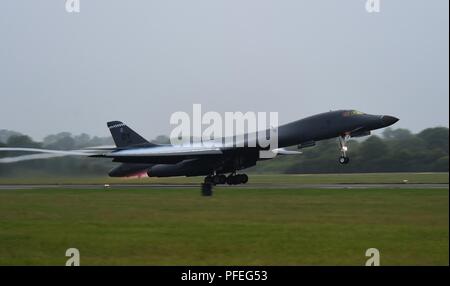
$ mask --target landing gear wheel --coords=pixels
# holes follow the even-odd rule
[[[201,192],[202,196],[212,196],[213,190],[213,184],[211,183],[202,183],[201,186]]]
[[[246,184],[248,181],[248,176],[246,174],[242,174],[242,181],[241,179],[242,184]]]
[[[229,185],[233,185],[244,184],[248,182],[248,176],[245,174],[230,174],[226,179],[226,183]]]
[[[236,174],[237,183],[240,184],[245,184],[248,180],[248,176],[245,174],[238,174],[237,176]]]
[[[209,184],[213,183],[213,177],[212,176],[208,176],[204,178],[204,184]]]
[[[211,177],[211,181],[209,182],[211,182],[215,185],[224,184],[227,182],[227,177],[225,175],[221,174],[222,175],[216,175]]]
[[[348,164],[350,160],[349,157],[341,156],[339,159],[339,163],[342,164]]]
[[[222,174],[223,175],[220,175],[216,176],[218,177],[219,184],[225,184],[227,180],[227,177],[226,176]]]
[[[229,175],[226,179],[226,183],[229,185],[233,185],[234,180],[234,176],[233,175]]]

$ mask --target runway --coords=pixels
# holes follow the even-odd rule
[[[385,184],[259,184],[255,183],[253,184],[237,185],[233,186],[223,185],[218,185],[214,187],[217,189],[237,188],[248,189],[449,189],[449,184],[432,184],[428,183],[418,184],[411,183]],[[168,189],[181,188],[200,188],[200,184],[105,184],[50,184],[11,184],[7,185],[0,185],[0,190],[28,190],[51,189],[132,189],[160,189],[164,188]]]

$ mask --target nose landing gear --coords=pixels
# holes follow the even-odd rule
[[[342,164],[348,164],[350,160],[349,157],[342,156],[340,157],[339,158],[339,163]]]
[[[339,144],[341,155],[339,158],[339,163],[342,164],[348,164],[350,160],[346,153],[347,153],[348,149],[346,142],[350,139],[350,137],[349,135],[343,135],[338,138],[339,140]]]

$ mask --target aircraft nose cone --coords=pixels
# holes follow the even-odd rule
[[[399,119],[395,117],[387,115],[384,115],[382,118],[382,120],[385,125],[385,126],[389,126],[397,122],[398,120],[399,122]]]

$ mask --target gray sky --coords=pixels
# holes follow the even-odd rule
[[[280,124],[331,109],[353,108],[370,113],[394,115],[402,119],[394,126],[408,128],[416,132],[424,128],[449,125],[449,31],[448,0],[381,0],[381,14],[368,14],[365,9],[365,0],[155,0],[81,0],[81,14],[70,14],[65,11],[64,0],[7,0],[0,4],[0,128],[19,131],[40,139],[49,134],[64,131],[104,136],[109,134],[105,121],[121,120],[149,138],[170,132],[169,117],[175,111],[192,112],[192,103],[202,103],[204,111],[279,111]]]

